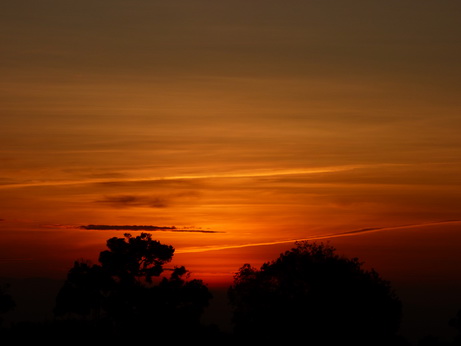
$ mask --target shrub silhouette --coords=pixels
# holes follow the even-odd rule
[[[240,338],[263,341],[283,340],[312,345],[341,345],[345,344],[366,345],[396,344],[396,334],[400,325],[401,313],[401,302],[391,288],[389,282],[381,279],[377,272],[364,270],[357,258],[350,259],[337,255],[334,248],[328,245],[304,242],[297,242],[295,248],[280,255],[278,259],[263,264],[259,271],[246,263],[234,277],[234,282],[229,291],[230,302],[233,309],[233,321],[235,334]]]
[[[135,333],[145,327],[150,331],[167,332],[176,329],[192,333],[200,329],[200,317],[212,296],[201,280],[188,280],[188,272],[183,266],[165,270],[164,265],[172,260],[174,248],[153,240],[150,234],[142,233],[136,237],[126,233],[123,238],[112,238],[107,241],[108,250],[101,252],[99,258],[100,264],[93,265],[84,261],[76,261],[68,274],[67,279],[58,294],[54,313],[58,320],[70,322],[66,326],[88,325],[87,321],[91,321],[91,327],[102,333],[133,338],[139,334]],[[170,273],[169,277],[162,275],[166,270]]]

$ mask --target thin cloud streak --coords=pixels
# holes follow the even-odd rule
[[[107,196],[103,199],[95,201],[98,203],[105,204],[117,208],[141,207],[143,206],[151,208],[166,208],[168,205],[168,200],[164,197],[136,196],[138,195],[118,195],[116,196]]]
[[[189,233],[187,232],[196,233],[223,233],[225,232],[198,229],[178,228],[174,226],[164,226],[142,225],[83,225],[78,227],[81,229],[88,230],[100,230],[104,231],[108,230],[123,231],[150,231],[154,232],[158,231],[171,232],[178,232]]]
[[[353,170],[353,169],[364,168],[377,165],[347,165],[343,166],[334,166],[314,168],[291,169],[250,172],[211,174],[181,175],[174,176],[158,177],[123,178],[117,179],[98,179],[76,180],[54,181],[44,181],[20,183],[12,183],[0,185],[0,189],[9,189],[29,187],[63,186],[70,185],[79,185],[103,183],[121,183],[150,182],[170,180],[183,180],[206,179],[237,178],[250,178],[278,176],[329,173]]]
[[[246,244],[230,245],[190,248],[186,248],[182,250],[177,250],[176,253],[197,253],[211,251],[215,251],[239,248],[274,245],[292,243],[299,241],[308,241],[344,237],[360,235],[368,233],[396,230],[401,229],[416,228],[426,226],[433,226],[440,225],[461,223],[461,220],[448,220],[444,221],[441,221],[406,225],[371,228],[367,228],[356,230],[330,234],[314,236],[311,237],[276,241],[270,242],[250,243]]]

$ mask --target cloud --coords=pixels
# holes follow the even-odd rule
[[[106,204],[116,208],[142,207],[160,208],[164,208],[168,206],[167,200],[165,198],[161,197],[138,196],[136,195],[118,195],[116,196],[107,196],[103,198],[105,199],[98,200],[95,202]]]
[[[106,196],[94,202],[104,204],[116,208],[148,207],[149,208],[164,208],[168,207],[175,201],[179,199],[185,199],[194,198],[200,195],[194,191],[183,191],[178,193],[170,194],[163,196],[135,195],[118,195]]]
[[[143,225],[95,225],[91,224],[89,225],[85,225],[79,226],[80,229],[91,230],[101,230],[105,231],[105,230],[128,231],[152,231],[154,232],[159,231],[176,232],[180,232],[189,233],[187,232],[196,233],[222,233],[224,232],[208,230],[200,229],[182,228],[178,228],[174,226],[165,226]]]
[[[293,239],[268,242],[253,243],[229,245],[202,247],[191,247],[176,251],[176,253],[190,253],[223,250],[239,248],[274,245],[292,243],[299,241],[310,241],[327,239],[351,236],[374,232],[388,231],[402,229],[423,227],[426,226],[432,226],[461,223],[461,220],[446,220],[440,221],[405,225],[384,227],[366,228],[344,232],[313,236],[304,238]]]
[[[80,226],[73,224],[43,224],[39,226],[41,227],[39,228],[52,229],[63,229],[70,230],[80,228]]]
[[[229,172],[210,174],[173,175],[169,176],[136,177],[132,178],[91,178],[76,180],[44,181],[46,180],[36,181],[28,181],[0,184],[0,189],[5,189],[31,187],[64,186],[75,185],[100,184],[115,186],[119,186],[124,184],[141,183],[164,183],[167,181],[181,181],[207,179],[245,178],[274,177],[281,176],[302,175],[326,173],[332,173],[353,170],[377,165],[372,165],[349,165],[305,168],[287,169],[278,169],[259,170],[244,172]]]
[[[445,220],[441,221],[429,222],[423,223],[411,224],[395,226],[382,227],[366,228],[338,233],[339,234],[330,235],[330,237],[352,236],[356,234],[361,234],[375,232],[394,230],[410,228],[414,228],[428,226],[432,226],[448,224],[453,223],[461,223],[461,220]]]

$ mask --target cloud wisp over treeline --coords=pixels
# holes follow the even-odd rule
[[[389,231],[403,229],[417,228],[427,226],[433,226],[449,224],[456,224],[461,223],[461,220],[444,220],[440,221],[421,223],[382,227],[373,227],[336,233],[331,233],[320,235],[313,235],[313,236],[295,239],[279,240],[264,242],[240,244],[224,245],[204,247],[192,247],[183,249],[177,252],[178,253],[202,252],[209,251],[225,250],[228,249],[250,247],[274,245],[292,243],[299,241],[314,241],[318,240],[352,236],[374,232]]]
[[[158,231],[175,232],[181,232],[204,233],[224,233],[220,231],[217,231],[200,229],[182,228],[178,228],[174,226],[165,226],[143,225],[99,225],[91,224],[89,225],[83,225],[79,226],[80,229],[89,230],[102,230],[131,231],[147,231],[154,232]]]

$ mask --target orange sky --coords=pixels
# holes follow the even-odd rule
[[[461,264],[456,251],[461,239],[461,97],[460,1],[209,1],[106,1],[18,0],[3,2],[0,8],[0,277],[64,276],[76,258],[96,259],[108,238],[123,235],[123,230],[83,230],[86,225],[145,225],[177,228],[153,232],[155,238],[176,248],[175,263],[183,265],[208,283],[229,283],[235,271],[247,261],[257,266],[291,247],[294,240],[331,237],[330,242],[344,253],[360,257],[391,279],[407,281],[427,280],[444,275],[445,282]],[[342,233],[373,228],[376,232],[362,232],[336,237]]]

